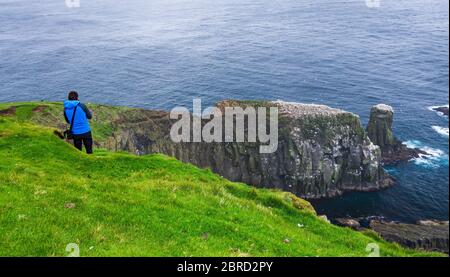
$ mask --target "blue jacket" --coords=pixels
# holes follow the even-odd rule
[[[78,107],[75,115],[72,132],[75,136],[76,135],[84,134],[90,132],[91,130],[88,120],[92,118],[92,114],[86,106],[78,101],[74,101],[66,100],[64,103],[64,115],[67,123],[70,124],[72,119],[73,113],[77,105]]]

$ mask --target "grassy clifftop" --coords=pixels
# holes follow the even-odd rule
[[[257,189],[242,184],[230,182],[210,172],[162,155],[137,156],[97,150],[94,156],[87,156],[53,135],[53,129],[39,125],[33,117],[33,111],[41,104],[37,103],[23,103],[21,107],[5,112],[12,105],[0,104],[0,256],[66,256],[66,244],[73,243],[79,244],[81,256],[367,256],[366,247],[369,243],[378,243],[381,256],[408,256],[439,255],[408,250],[386,242],[371,233],[365,234],[331,225],[316,216],[309,203],[285,192]],[[104,128],[108,127],[94,124],[94,128]]]

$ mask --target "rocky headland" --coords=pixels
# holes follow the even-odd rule
[[[169,113],[143,110],[134,110],[124,113],[114,123],[116,131],[101,145],[109,149],[126,151],[141,154],[162,153],[200,167],[209,168],[213,171],[232,181],[240,181],[257,187],[276,188],[291,192],[304,198],[314,198],[333,197],[347,191],[370,191],[379,190],[390,186],[393,182],[382,168],[380,148],[371,142],[360,122],[359,117],[352,113],[320,105],[278,102],[236,101],[229,100],[218,103],[216,107],[239,106],[245,108],[249,106],[274,106],[279,108],[279,137],[278,150],[271,154],[260,154],[259,143],[183,143],[173,143],[169,136],[170,126],[174,123],[169,118]]]
[[[95,115],[93,125],[95,129],[97,146],[116,151],[125,151],[138,154],[162,153],[203,168],[208,168],[229,180],[243,182],[257,187],[276,188],[293,193],[307,199],[334,197],[348,191],[373,191],[383,189],[393,185],[394,181],[383,169],[383,165],[411,159],[428,154],[421,150],[409,148],[394,136],[392,129],[394,114],[393,108],[383,104],[373,106],[370,112],[370,120],[366,129],[362,125],[358,116],[350,112],[321,105],[283,102],[226,100],[217,103],[216,107],[222,110],[228,107],[278,107],[278,148],[276,152],[268,154],[260,153],[260,142],[186,142],[176,143],[171,140],[170,129],[175,122],[167,111],[161,111],[93,105],[91,107]],[[65,124],[61,120],[60,111],[50,111],[43,105],[42,109],[33,111],[35,120],[41,124],[63,129]],[[14,113],[15,106],[1,112]],[[201,120],[203,127],[209,120]]]
[[[129,108],[113,107],[101,105],[89,105],[94,114],[93,125],[95,132],[97,146],[115,151],[125,151],[138,154],[162,153],[203,168],[209,168],[214,172],[232,181],[242,182],[258,187],[275,188],[290,192],[307,199],[334,197],[348,191],[371,191],[380,190],[393,185],[394,181],[385,171],[382,166],[382,153],[379,146],[373,143],[362,125],[358,116],[350,112],[321,105],[282,102],[256,101],[238,101],[230,100],[218,102],[216,106],[220,109],[227,107],[279,107],[278,150],[269,154],[260,153],[260,142],[234,142],[224,143],[186,142],[176,143],[171,140],[170,133],[171,126],[177,121],[170,118],[170,112]],[[46,108],[44,103],[42,109],[33,111],[32,117],[35,122],[44,125],[64,129],[65,125],[61,118],[61,111],[55,108]],[[208,120],[203,120],[202,125],[206,124]]]

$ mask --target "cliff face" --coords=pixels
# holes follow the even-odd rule
[[[384,171],[380,165],[381,157],[380,148],[371,143],[357,116],[351,113],[323,106],[274,102],[246,102],[226,101],[218,104],[219,109],[231,105],[244,107],[249,104],[267,106],[277,106],[279,110],[279,137],[278,150],[271,154],[260,154],[258,143],[173,143],[170,138],[170,128],[175,121],[171,120],[167,112],[141,110],[128,110],[114,120],[115,131],[106,141],[101,143],[104,147],[114,150],[123,150],[137,154],[160,153],[175,157],[184,162],[188,162],[200,167],[206,167],[230,180],[242,182],[259,187],[278,188],[305,198],[333,197],[349,190],[362,191],[376,190],[389,186],[392,182],[385,177]]]

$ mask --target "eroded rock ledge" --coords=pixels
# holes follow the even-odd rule
[[[367,229],[371,229],[386,240],[391,242],[395,242],[405,247],[430,251],[437,251],[449,254],[449,221],[429,220],[419,220],[414,224],[410,224],[391,221],[386,220],[380,217],[369,217],[367,218],[337,218],[332,220],[333,223],[339,226],[351,228],[358,231],[363,231]]]
[[[370,222],[370,228],[381,235],[386,240],[392,242],[396,242],[406,247],[418,249],[422,249],[432,251],[439,251],[449,254],[449,221],[438,221],[432,220],[420,221],[415,224],[409,224],[374,220]]]
[[[278,102],[236,101],[224,101],[217,104],[219,108],[229,106],[279,106],[279,143],[277,152],[270,154],[259,154],[259,143],[173,143],[169,134],[172,123],[167,112],[142,110],[131,110],[123,114],[114,123],[116,130],[112,136],[101,145],[113,150],[123,150],[139,154],[160,153],[172,156],[184,162],[188,162],[200,167],[206,167],[230,180],[242,182],[259,187],[278,188],[308,199],[337,196],[345,191],[370,191],[379,190],[392,185],[393,181],[385,173],[381,165],[381,149],[371,142],[361,124],[358,115],[325,106]]]

